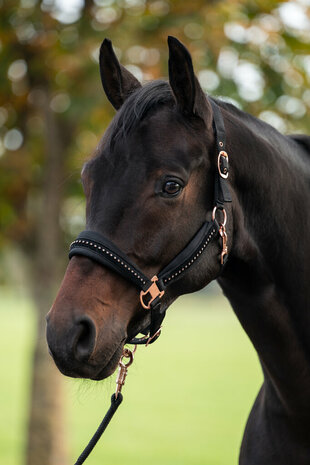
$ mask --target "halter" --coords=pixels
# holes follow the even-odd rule
[[[223,118],[220,109],[214,101],[210,100],[213,110],[213,128],[216,140],[216,146],[218,155],[214,194],[214,207],[211,221],[206,221],[196,233],[182,251],[178,254],[156,275],[150,279],[112,242],[99,233],[92,231],[83,231],[70,246],[69,258],[78,255],[85,256],[102,265],[111,269],[120,275],[140,290],[140,302],[143,308],[151,314],[151,324],[141,332],[147,336],[140,338],[134,338],[125,342],[133,344],[149,344],[153,342],[159,337],[161,325],[166,312],[161,300],[168,286],[180,279],[199,259],[212,241],[220,236],[222,240],[222,249],[220,257],[221,266],[223,267],[228,257],[227,236],[225,227],[227,216],[224,204],[232,201],[227,182],[229,171],[229,165],[228,156],[225,150],[225,130]],[[216,219],[217,211],[221,211],[223,218],[221,222]]]

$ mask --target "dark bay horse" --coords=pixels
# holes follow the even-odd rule
[[[224,237],[218,233],[192,266],[166,289],[161,301],[164,311],[180,295],[199,290],[216,278],[258,353],[264,375],[264,381],[248,419],[240,454],[240,465],[310,465],[310,243],[309,239],[310,221],[308,211],[310,204],[310,136],[284,136],[267,124],[237,109],[231,105],[205,96],[194,74],[190,53],[177,39],[169,37],[169,82],[155,81],[142,86],[118,61],[108,40],[103,41],[100,52],[100,72],[104,89],[109,100],[118,111],[98,146],[94,155],[83,167],[82,178],[86,199],[86,228],[107,238],[121,251],[150,279],[179,254],[211,215],[214,205],[214,180],[220,169],[214,126],[215,108],[220,113],[225,126],[226,148],[230,162],[228,184],[231,200],[225,204],[228,257],[226,265],[222,268],[220,259],[224,249]],[[114,373],[125,343],[150,324],[150,312],[141,307],[137,289],[130,281],[111,269],[84,255],[74,255],[70,261],[60,290],[47,318],[47,337],[50,351],[58,367],[65,375],[100,380]]]

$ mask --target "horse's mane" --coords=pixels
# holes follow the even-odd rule
[[[173,108],[176,104],[171,87],[167,81],[161,80],[155,80],[145,84],[141,87],[135,90],[126,100],[115,116],[110,126],[108,133],[108,143],[112,149],[116,141],[124,140],[129,133],[136,128],[143,119],[151,113],[157,111],[159,107],[166,106]],[[293,148],[301,150],[302,146],[293,138],[284,135],[277,131],[273,126],[239,109],[232,104],[218,98],[207,96],[211,99],[227,112],[228,117],[236,118],[242,121],[246,125],[248,129],[253,131],[257,137],[258,135],[266,141],[275,143],[276,140],[280,147],[289,145]]]
[[[274,127],[268,123],[240,109],[231,103],[221,99],[222,98],[214,98],[213,96],[208,98],[210,98],[214,101],[222,108],[227,111],[227,115],[231,114],[233,117],[237,118],[246,124],[247,128],[253,131],[257,136],[257,133],[262,134],[261,130],[265,136],[270,137],[278,137],[283,138],[287,137],[282,134]]]
[[[135,90],[126,100],[116,115],[110,127],[110,142],[112,145],[119,139],[126,137],[130,131],[134,130],[143,119],[149,114],[158,110],[159,106],[167,105],[171,107],[175,106],[176,102],[173,95],[172,90],[168,82],[163,80],[155,80],[145,84],[141,87]],[[228,112],[241,119],[249,125],[266,129],[279,134],[277,130],[268,124],[248,114],[220,98],[216,98],[212,96],[207,96]]]

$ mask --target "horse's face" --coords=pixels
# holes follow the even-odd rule
[[[193,73],[190,57],[185,48],[175,40],[170,40],[169,76],[171,88],[164,82],[153,83],[141,88],[139,83],[118,62],[108,41],[103,42],[100,58],[103,85],[109,99],[119,111],[101,141],[93,158],[82,169],[82,178],[86,199],[86,211],[87,229],[99,232],[111,240],[137,264],[147,276],[151,277],[160,271],[188,242],[205,220],[212,207],[213,193],[214,162],[209,155],[214,149],[211,109]],[[85,257],[75,256],[70,261],[60,290],[48,317],[47,337],[51,352],[59,368],[63,373],[71,376],[101,379],[110,375],[114,370],[120,357],[125,341],[147,325],[149,316],[141,307],[137,289],[117,274]],[[196,290],[204,286],[216,276],[219,270],[218,244],[214,243],[203,258],[184,277],[167,289],[163,299],[164,306],[168,307],[178,295]]]

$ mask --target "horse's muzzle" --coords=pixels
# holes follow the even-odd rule
[[[96,342],[96,328],[94,322],[89,316],[86,315],[77,319],[70,328],[66,328],[66,335],[58,329],[47,319],[47,339],[49,350],[56,364],[62,373],[69,376],[78,377],[88,376],[92,370],[90,370],[89,360],[94,350]]]
[[[71,325],[65,325],[63,329],[55,325],[52,318],[48,315],[47,318],[47,327],[46,334],[49,351],[55,362],[58,368],[64,375],[77,378],[87,378],[95,380],[101,380],[109,376],[114,372],[122,352],[123,347],[126,337],[120,338],[119,342],[105,350],[102,344],[98,344],[99,337],[97,333],[95,321],[89,315],[79,316]]]

